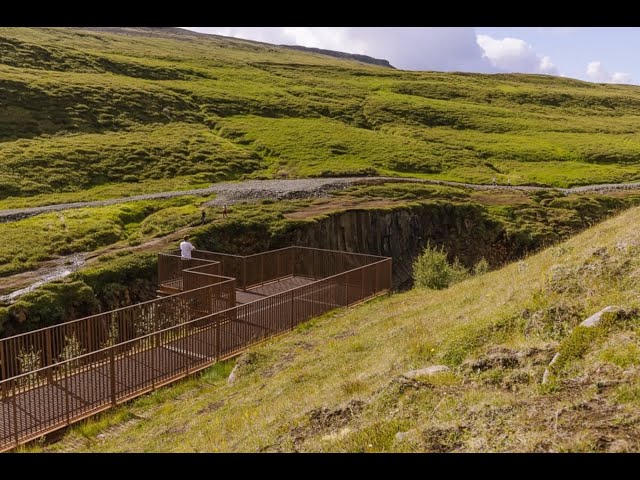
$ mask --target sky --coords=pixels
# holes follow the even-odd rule
[[[368,55],[388,60],[395,68],[411,70],[458,71],[492,73],[506,72],[539,73],[570,77],[593,82],[610,83],[640,84],[640,64],[635,60],[640,46],[640,27],[634,27],[247,27],[183,27],[195,31],[248,39],[277,44],[300,45]]]

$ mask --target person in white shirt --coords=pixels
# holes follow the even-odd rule
[[[188,240],[189,237],[186,234],[183,241],[180,244],[181,255],[183,259],[184,258],[191,259],[191,252],[196,249],[195,248]]]

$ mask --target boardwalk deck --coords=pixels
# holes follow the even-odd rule
[[[47,329],[24,336],[0,340],[14,343],[0,344],[0,353],[17,355],[7,347],[14,344],[26,349],[30,337],[38,341],[39,356],[53,358],[38,370],[0,380],[0,451],[6,450],[131,399],[244,351],[247,347],[291,330],[300,323],[335,308],[348,306],[388,291],[391,287],[391,260],[381,257],[370,257],[348,270],[349,261],[340,260],[342,272],[314,280],[307,267],[304,274],[275,276],[260,258],[261,282],[239,289],[228,289],[230,278],[202,272],[206,270],[218,272],[223,260],[217,260],[184,270],[184,285],[191,285],[194,289],[178,294],[151,302],[134,310],[121,310],[120,335],[128,328],[126,339],[108,347],[94,340],[95,348],[82,350],[82,354],[63,361],[43,352],[52,338]],[[75,332],[89,332],[84,338],[93,339],[102,318],[87,317],[87,322],[74,321]],[[125,321],[146,321],[141,325],[153,327],[148,334],[140,333]],[[284,254],[279,253],[273,271],[285,273]],[[313,251],[312,264],[327,265],[318,260],[321,251],[306,248],[303,254]],[[179,315],[178,320],[165,329],[167,315]],[[336,254],[347,255],[340,252],[330,252],[337,266]],[[187,276],[199,268],[201,276]],[[227,267],[238,269],[238,265],[229,261]],[[115,318],[111,312],[107,312],[105,319]]]

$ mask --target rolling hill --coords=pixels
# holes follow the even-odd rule
[[[494,175],[502,182],[559,186],[638,180],[640,87],[620,85],[603,85],[543,75],[492,75],[403,71],[291,48],[172,29],[134,28],[0,28],[0,196],[4,198],[81,191],[95,187],[168,179],[184,186],[244,177],[265,178],[359,174],[408,175],[488,184]]]
[[[380,174],[490,184],[494,176],[501,183],[561,186],[630,181],[640,178],[638,137],[640,89],[632,86],[604,85],[541,75],[494,75],[401,71],[371,59],[194,33],[176,28],[0,28],[0,208],[9,209],[204,187],[225,180]],[[40,279],[39,270],[70,263],[69,255],[82,253],[99,262],[100,281],[91,269],[85,275],[103,309],[121,304],[124,299],[147,300],[150,277],[137,293],[131,285],[135,273],[153,271],[153,260],[144,254],[172,245],[176,232],[189,231],[208,247],[248,254],[293,240],[289,232],[302,232],[338,212],[374,204],[392,208],[399,219],[413,208],[437,212],[436,220],[422,219],[419,224],[437,233],[451,255],[475,262],[484,254],[493,266],[562,239],[638,201],[636,192],[578,194],[565,197],[557,192],[521,194],[494,191],[475,195],[463,188],[411,187],[401,184],[351,190],[328,201],[292,200],[234,208],[228,224],[216,225],[216,210],[204,205],[211,198],[189,197],[48,213],[0,225],[0,294],[4,295]],[[71,284],[37,291],[12,307],[0,306],[0,335],[70,318],[66,304],[84,305],[85,282]],[[471,215],[477,232],[462,242],[452,237],[464,215]],[[385,255],[401,251],[405,238],[396,238],[374,253]],[[405,281],[417,244],[407,257],[395,261],[404,271]],[[199,228],[199,214],[204,207],[214,223]],[[474,238],[492,239],[475,252]],[[426,242],[420,231],[408,234]],[[284,218],[299,210],[297,220]],[[77,315],[92,313],[77,307]]]

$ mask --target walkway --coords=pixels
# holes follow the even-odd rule
[[[0,381],[0,451],[7,450],[196,372],[240,353],[255,344],[291,330],[301,323],[333,309],[355,304],[389,291],[391,287],[391,258],[299,247],[291,247],[244,257],[197,250],[199,258],[185,260],[173,254],[159,254],[159,285],[187,286],[181,293],[0,340],[0,371],[5,378]],[[240,272],[236,278],[229,277],[233,272]]]

